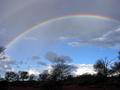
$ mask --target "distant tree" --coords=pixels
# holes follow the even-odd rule
[[[49,77],[48,70],[44,70],[40,75],[39,73],[39,77],[38,80],[43,81],[47,80]]]
[[[72,75],[72,71],[76,69],[75,68],[74,66],[63,63],[57,63],[59,64],[52,65],[51,75],[51,79],[56,80],[62,80],[66,78],[70,75]]]
[[[47,59],[54,64],[50,66],[53,68],[50,70],[50,77],[49,78],[53,80],[62,80],[66,78],[68,76],[72,74],[72,70],[75,70],[76,69],[75,66],[74,66],[67,64],[73,60],[68,56],[63,56],[65,55],[61,56],[60,56],[53,52],[48,52],[46,55],[46,59]]]
[[[112,70],[111,70],[113,74],[120,74],[120,50],[118,53],[118,61],[113,64],[113,66],[111,66]]]
[[[3,76],[2,78],[0,74],[0,81],[4,81],[4,80]]]
[[[29,81],[31,81],[35,80],[35,76],[36,75],[32,74],[30,75],[29,76]]]
[[[2,60],[6,59],[6,57],[4,53],[5,48],[4,47],[0,47],[0,60]]]
[[[112,72],[118,74],[120,74],[120,62],[115,62],[113,66],[112,67]]]
[[[23,81],[27,80],[29,77],[29,76],[28,72],[24,71],[19,71],[19,78]]]
[[[93,68],[94,66],[95,71],[99,74],[104,75],[102,76],[107,76],[109,73],[110,68],[109,70],[110,62],[111,61],[107,60],[107,58],[104,59],[102,59],[96,60],[98,61],[94,64]]]
[[[19,78],[18,74],[14,72],[6,72],[5,75],[5,80],[10,81],[17,81]]]

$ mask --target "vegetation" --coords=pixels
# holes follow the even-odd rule
[[[109,65],[110,67],[110,62],[111,61],[107,60],[107,58],[103,59],[101,59],[97,60],[96,64],[93,65],[95,66],[93,66],[95,70],[97,73],[97,74],[105,76],[109,75],[109,70],[110,72]]]

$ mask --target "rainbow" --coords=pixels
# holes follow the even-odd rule
[[[73,17],[80,18],[94,18],[102,20],[106,20],[111,21],[118,22],[118,21],[109,17],[96,15],[92,14],[76,14],[74,15],[68,15],[66,16],[53,18],[45,21],[34,26],[33,26],[30,28],[26,30],[24,31],[26,32],[24,32],[10,42],[6,47],[7,48],[11,47],[13,44],[26,34],[32,31],[33,30],[34,30],[49,23],[51,23],[55,21],[63,20],[64,19]]]

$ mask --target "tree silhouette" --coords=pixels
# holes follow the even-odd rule
[[[29,76],[29,81],[31,81],[35,80],[35,76],[36,75],[32,74],[30,75]]]
[[[5,48],[4,47],[0,47],[0,60],[2,60],[6,59],[6,55],[5,57],[4,52]]]
[[[73,60],[68,56],[60,56],[55,53],[51,52],[48,52],[46,55],[46,59],[47,59],[54,64],[51,65],[52,69],[50,73],[50,79],[55,80],[63,80],[64,79],[71,74],[72,74],[72,70],[74,69],[75,71],[76,67],[72,65],[67,64]]]
[[[52,65],[51,78],[51,79],[56,80],[65,80],[63,79],[68,78],[66,77],[72,74],[72,70],[76,68],[75,67],[71,65],[68,65],[64,63],[57,63],[59,64]]]
[[[24,71],[19,71],[19,78],[23,81],[27,80],[29,77],[28,72]]]
[[[101,59],[97,60],[98,61],[94,64],[93,68],[94,66],[95,71],[97,71],[97,73],[103,75],[103,76],[107,76],[109,73],[109,66],[110,64],[109,59],[108,61],[106,57],[105,59]]]
[[[5,80],[10,81],[15,81],[19,80],[19,77],[17,73],[13,72],[6,72],[5,75]]]
[[[120,62],[115,62],[113,66],[112,67],[112,72],[118,74],[120,74]]]
[[[111,70],[113,74],[118,74],[116,75],[120,74],[120,50],[118,53],[118,61],[113,64],[115,65],[111,66],[112,70]]]
[[[43,81],[47,80],[49,77],[48,70],[44,70],[40,75],[39,73],[39,77],[38,80]]]

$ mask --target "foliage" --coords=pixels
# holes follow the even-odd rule
[[[76,69],[75,68],[74,66],[65,64],[63,63],[57,63],[59,64],[52,65],[52,69],[53,68],[51,72],[51,79],[56,80],[63,80],[64,79],[68,76],[72,74],[72,72],[71,74],[72,70]]]
[[[32,74],[30,75],[29,76],[29,81],[34,81],[35,80],[35,76],[36,75]]]
[[[39,78],[37,79],[40,81],[44,81],[48,80],[49,76],[48,71],[44,70],[46,71],[43,71],[43,73],[39,74]]]
[[[107,76],[109,73],[110,68],[109,70],[110,62],[111,61],[107,60],[107,58],[104,59],[102,59],[96,60],[98,61],[94,64],[93,68],[94,66],[95,71],[97,71],[97,73],[103,75],[103,76]]]
[[[6,72],[5,75],[5,80],[10,81],[15,81],[19,80],[19,77],[17,73],[13,72]]]
[[[27,80],[29,77],[28,72],[24,71],[19,71],[19,78],[23,81]]]

